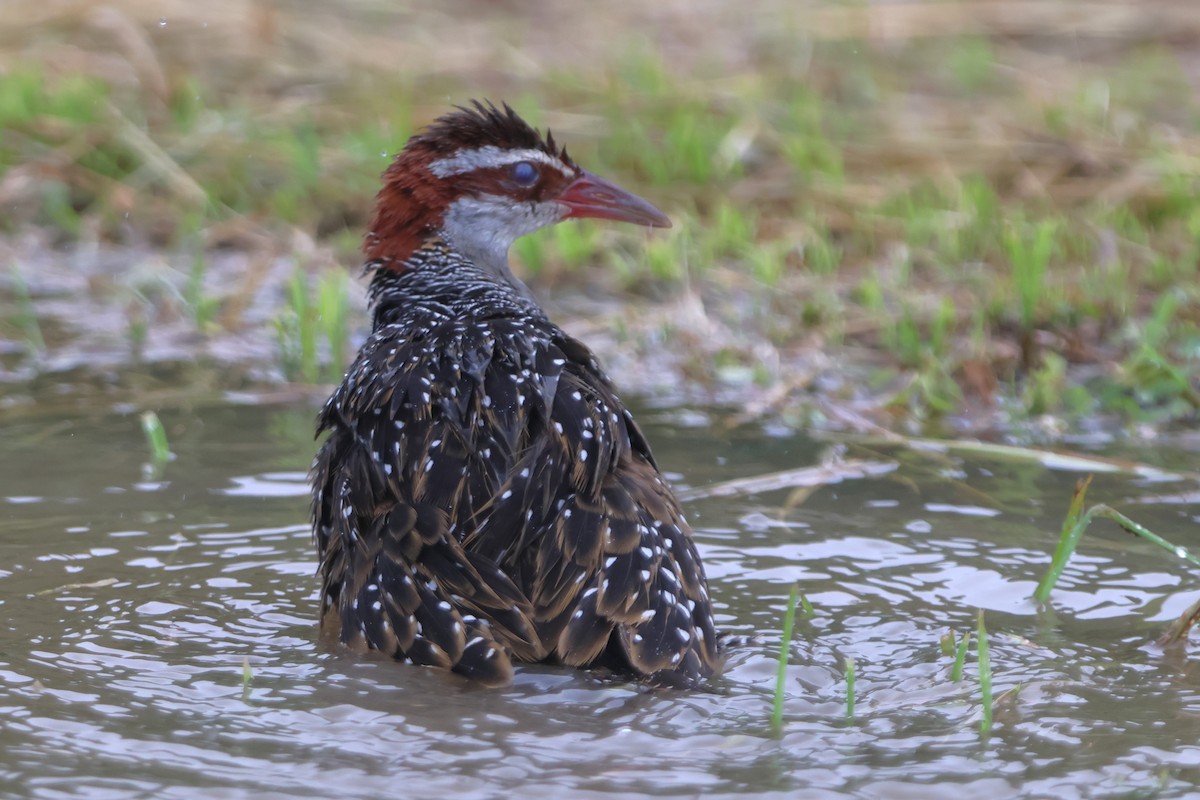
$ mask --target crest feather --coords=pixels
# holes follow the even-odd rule
[[[564,149],[558,146],[548,130],[544,138],[538,130],[528,124],[506,103],[498,107],[493,102],[474,100],[470,106],[456,106],[456,111],[439,118],[409,141],[408,147],[420,147],[439,155],[446,155],[464,148],[476,148],[490,145],[506,149],[538,149],[562,161],[569,166],[576,167]]]

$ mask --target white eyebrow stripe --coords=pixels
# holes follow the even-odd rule
[[[576,172],[556,158],[540,150],[534,149],[522,149],[518,150],[504,149],[491,144],[483,147],[460,152],[451,157],[432,162],[429,166],[430,171],[439,178],[471,172],[483,168],[493,168],[505,166],[522,161],[537,162],[558,169],[565,177],[574,178]]]

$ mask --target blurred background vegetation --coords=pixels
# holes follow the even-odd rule
[[[508,101],[533,123],[551,127],[579,162],[657,203],[677,224],[665,234],[585,223],[558,226],[517,244],[516,267],[566,327],[591,341],[626,390],[726,404],[734,419],[773,418],[788,424],[1002,432],[1034,440],[1101,429],[1153,435],[1196,420],[1200,355],[1200,19],[1191,0],[1111,2],[1009,0],[684,2],[564,4],[523,0],[422,3],[294,0],[115,0],[109,3],[5,0],[0,27],[0,388],[5,407],[30,407],[48,397],[125,398],[335,381],[364,329],[357,249],[381,170],[414,129],[471,97]]]

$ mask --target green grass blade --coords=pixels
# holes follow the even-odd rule
[[[855,691],[856,681],[856,664],[853,658],[848,658],[845,667],[845,675],[847,691],[846,708],[846,715],[847,719],[853,719],[855,711],[855,707],[856,695]]]
[[[318,283],[318,311],[322,329],[329,346],[330,359],[327,365],[325,378],[327,382],[336,383],[341,379],[346,361],[346,354],[348,349],[349,281],[344,271],[337,270],[322,276]]]
[[[1128,532],[1148,541],[1195,566],[1200,568],[1200,558],[1183,547],[1174,544],[1109,506],[1104,504],[1094,505],[1081,515],[1079,510],[1090,481],[1090,477],[1077,486],[1063,529],[1050,566],[1035,591],[1034,598],[1043,603],[1048,600],[1049,595],[1082,537],[1083,533],[1094,518],[1106,518],[1116,523]]]
[[[141,416],[141,426],[150,449],[152,460],[156,466],[161,466],[169,460],[171,455],[165,429],[154,411],[146,411]]]
[[[799,592],[798,585],[793,585],[789,597],[788,605],[783,622],[783,635],[779,654],[777,675],[771,723],[772,732],[777,733],[781,730],[782,724],[783,704],[788,658],[793,631]]]
[[[277,323],[285,371],[291,380],[298,379],[305,383],[314,384],[319,380],[319,368],[317,348],[318,334],[318,309],[311,298],[307,275],[302,269],[297,269],[288,283],[288,308]]]
[[[972,633],[968,631],[964,633],[955,650],[955,658],[950,675],[951,680],[955,682],[961,681],[965,662],[965,659]]]
[[[1039,603],[1045,603],[1077,546],[1087,522],[1081,518],[1081,510],[1093,476],[1090,475],[1077,483],[1060,535],[1050,566],[1035,590],[1034,597]]]
[[[977,635],[977,650],[982,706],[982,717],[980,725],[981,734],[985,736],[989,734],[992,726],[993,718],[992,678],[987,633],[984,621],[984,614],[982,609],[978,612]]]
[[[243,701],[248,700],[251,689],[251,684],[253,676],[251,665],[248,656],[244,656],[242,668],[242,691]]]
[[[1152,531],[1105,504],[1099,504],[1088,510],[1085,519],[1096,517],[1106,518],[1115,522],[1128,532],[1152,543],[1195,566],[1200,568],[1200,558],[1181,546],[1175,545]]]
[[[207,263],[202,253],[196,253],[183,290],[183,297],[185,305],[190,312],[197,329],[201,332],[205,332],[213,321],[219,306],[218,299],[206,294],[204,284],[207,271]]]

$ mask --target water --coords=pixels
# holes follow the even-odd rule
[[[1200,778],[1200,676],[1184,648],[1159,649],[1151,642],[1198,594],[1183,563],[1100,522],[1086,537],[1053,597],[1053,610],[1041,613],[1029,597],[1045,565],[1077,474],[1014,461],[891,450],[868,455],[901,462],[892,473],[793,495],[790,490],[688,503],[725,630],[753,639],[732,652],[727,672],[701,692],[648,692],[557,668],[523,667],[510,688],[483,691],[433,671],[347,654],[318,637],[304,472],[313,452],[310,409],[228,405],[162,415],[177,457],[159,478],[148,477],[137,415],[99,414],[11,423],[0,429],[0,789],[12,797],[373,797],[444,792],[456,797],[629,795],[905,798],[1185,796]],[[720,433],[699,414],[641,413],[661,463],[682,487],[814,464],[823,448],[804,437],[767,436],[752,428]],[[1195,547],[1200,498],[1184,483],[1102,474],[1090,489],[1182,547]],[[972,654],[962,684],[952,683],[938,637],[973,628],[977,608],[986,611],[998,703],[992,736],[981,738],[978,682]],[[783,606],[796,580],[817,611],[798,625],[788,670],[783,732],[774,738],[768,726]],[[858,665],[855,719],[845,719],[844,662]],[[1189,463],[1184,452],[1135,453],[1151,463]]]

